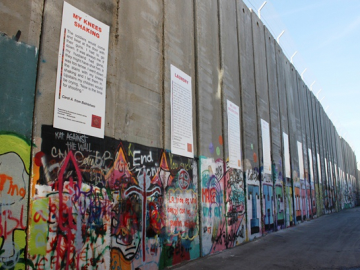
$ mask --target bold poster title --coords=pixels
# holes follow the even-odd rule
[[[87,19],[83,18],[78,15],[74,13],[73,14],[73,18],[77,21],[74,21],[74,26],[88,33],[89,34],[98,38],[100,38],[100,34],[102,31],[101,27],[100,27],[95,24],[91,22]]]

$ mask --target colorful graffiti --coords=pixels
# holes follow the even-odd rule
[[[107,138],[103,140],[43,126],[41,148],[34,158],[30,219],[29,258],[37,269],[161,269],[188,260],[200,257],[199,243],[197,181],[197,165],[193,159],[176,156],[162,150]]]
[[[276,224],[277,229],[293,225],[295,216],[301,221],[302,208],[300,182],[295,171],[295,193],[290,178],[286,178],[285,186],[282,181],[283,175],[273,168],[274,185],[263,184],[263,195],[260,194],[258,172],[252,169],[249,162],[244,162],[245,173],[241,170],[229,168],[225,161],[202,157],[199,160],[199,181],[197,163],[194,159],[177,156],[163,150],[108,138],[100,139],[43,126],[32,167],[32,183],[29,190],[30,143],[18,136],[11,134],[0,134],[0,177],[1,207],[0,217],[1,239],[0,267],[10,269],[25,269],[25,264],[30,269],[160,269],[200,257],[200,252],[203,256],[231,248],[247,240],[261,235],[268,224]],[[354,178],[339,171],[344,208],[354,207]],[[268,216],[267,198],[269,203],[276,202]],[[248,180],[246,197],[244,175]],[[198,198],[198,186],[202,190]],[[199,209],[202,217],[199,225]],[[30,194],[30,208],[27,202]],[[245,205],[247,199],[247,212]]]
[[[262,197],[263,215],[262,219],[263,225],[264,230],[268,232],[274,230],[274,211],[274,192],[273,194],[274,189],[272,180],[271,175],[263,173],[263,169],[262,171]]]
[[[260,237],[262,232],[261,204],[260,184],[259,177],[259,172],[257,168],[253,168],[250,161],[246,159],[244,162],[245,177],[246,185],[247,193],[246,191],[247,197],[247,227],[249,231],[248,237],[251,240],[257,237]]]
[[[25,269],[25,265],[26,259],[24,255],[26,247],[26,233],[27,225],[28,203],[29,169],[30,171],[30,151],[31,147],[29,142],[25,139],[15,134],[4,133],[0,135],[0,214],[0,269],[11,269],[16,267],[18,269]]]
[[[221,159],[215,160],[211,158],[200,157],[201,186],[201,228],[202,246],[201,248],[203,256],[221,251],[225,249],[233,247],[245,241],[246,236],[245,199],[243,173],[241,170],[230,168],[226,165],[226,170],[224,170],[225,164]]]
[[[284,184],[282,170],[282,160],[280,159],[277,165],[274,162],[272,165],[272,177],[275,187],[275,191],[274,189],[275,195],[275,224],[276,230],[284,229],[285,227],[285,209],[284,188]]]
[[[42,130],[41,150],[34,156],[33,167],[33,177],[31,189],[28,257],[33,261],[35,269],[95,269],[101,267],[105,269],[110,269],[110,235],[112,196],[106,187],[105,175],[109,171],[114,159],[110,151],[101,148],[87,136],[54,129],[44,126]]]
[[[295,186],[294,196],[290,177],[283,185],[282,174],[273,168],[274,185],[267,185],[268,181],[263,183],[263,195],[260,194],[259,177],[257,170],[251,168],[250,162],[244,161],[245,171],[229,168],[226,162],[204,157],[199,158],[199,181],[197,162],[193,159],[177,156],[160,149],[108,138],[100,139],[43,126],[32,164],[32,181],[29,190],[30,143],[20,137],[12,134],[0,134],[0,178],[1,206],[0,220],[1,230],[1,268],[24,269],[26,264],[29,269],[161,269],[192,259],[222,251],[259,236],[268,225],[275,224],[277,230],[294,224],[293,201],[297,218],[301,217],[300,181],[294,171]],[[344,175],[342,182],[343,207],[352,207],[354,203],[354,181],[352,176]],[[245,176],[248,180],[247,193],[245,197]],[[274,208],[266,204],[274,202]],[[30,194],[30,205],[26,202]],[[202,191],[198,197],[198,187]],[[199,225],[199,212],[202,217]],[[280,161],[278,167],[283,167]]]
[[[292,179],[288,177],[285,177],[286,182],[285,183],[285,200],[286,210],[285,208],[286,217],[285,221],[286,223],[286,227],[289,227],[295,225],[294,218],[294,203],[295,203],[293,199],[293,186]]]

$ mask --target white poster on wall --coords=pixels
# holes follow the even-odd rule
[[[327,164],[327,160],[328,159],[324,158],[325,162],[325,173],[326,181],[328,181],[328,171]]]
[[[299,163],[300,179],[303,180],[304,180],[304,169],[303,154],[302,143],[298,141],[297,142],[298,153]]]
[[[65,2],[64,1],[62,20],[57,71],[56,88],[54,114],[54,127],[80,133],[102,138],[104,137],[105,115],[106,83],[108,50],[109,32],[109,26],[99,21]]]
[[[309,160],[310,172],[310,176],[311,182],[314,182],[314,176],[313,171],[314,173],[313,168],[312,151],[309,147],[308,149]]]
[[[283,138],[284,152],[284,156],[285,174],[287,178],[291,178],[290,158],[289,143],[288,135],[285,133],[283,133]]]
[[[237,169],[242,169],[241,158],[241,147],[240,140],[241,142],[240,133],[240,124],[239,107],[235,104],[228,100],[227,101],[227,105],[228,127],[228,138],[229,160],[229,167]]]
[[[338,164],[334,163],[335,178],[335,183],[337,186],[338,182],[338,174],[337,165]]]
[[[322,176],[321,171],[320,156],[318,152],[317,154],[317,163],[318,171],[319,179],[319,183],[322,183]]]
[[[267,174],[271,174],[271,153],[270,136],[269,123],[262,119],[261,120],[262,139],[263,159],[263,165],[264,173]]]
[[[330,160],[329,164],[330,168],[330,186],[333,186],[333,178],[332,167],[332,163]]]
[[[179,69],[172,65],[171,66],[171,153],[192,158],[194,157],[193,148],[193,134],[192,111],[192,96],[191,77]]]

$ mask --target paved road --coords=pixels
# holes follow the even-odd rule
[[[290,228],[273,233],[252,242],[225,251],[221,253],[196,260],[176,268],[176,270],[210,270],[261,269],[349,269],[353,270],[360,269],[360,207],[357,207],[328,215],[300,224],[295,227]]]

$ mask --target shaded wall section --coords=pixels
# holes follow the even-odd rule
[[[274,204],[275,213],[274,220],[276,230],[285,228],[285,206],[284,187],[285,189],[282,152],[282,138],[281,125],[280,112],[279,89],[279,85],[281,79],[277,78],[282,75],[278,73],[275,41],[269,30],[265,26],[265,39],[267,66],[267,75],[269,91],[268,90],[270,113],[270,126],[271,148],[272,181],[274,185]]]
[[[242,1],[238,1],[238,22],[240,57],[241,97],[241,110],[243,122],[241,127],[243,142],[243,150],[244,156],[243,167],[245,174],[247,201],[247,224],[248,236],[250,240],[260,236],[262,232],[261,201],[259,166],[258,151],[259,147],[258,138],[258,132],[256,104],[255,79],[254,68],[254,53],[252,33],[252,24],[251,20],[252,12],[244,5]]]

